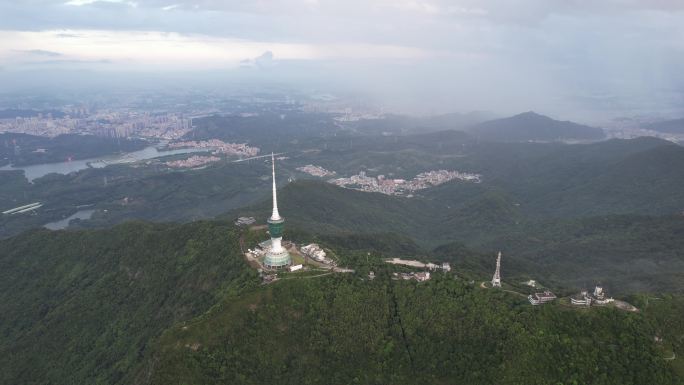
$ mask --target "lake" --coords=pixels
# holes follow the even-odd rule
[[[15,167],[8,165],[0,168],[0,171],[17,170],[23,170],[26,178],[31,182],[36,179],[51,173],[63,174],[67,174],[85,169],[90,167],[95,168],[102,168],[112,164],[116,164],[129,163],[143,160],[172,155],[199,152],[205,152],[211,150],[206,148],[192,148],[161,151],[154,146],[150,146],[138,151],[117,155],[112,155],[95,158],[53,163],[49,163]]]
[[[65,229],[68,227],[71,220],[76,219],[86,220],[91,218],[93,214],[96,210],[92,209],[87,210],[81,210],[70,216],[61,220],[53,222],[48,223],[43,226],[44,227],[51,230],[58,230]]]

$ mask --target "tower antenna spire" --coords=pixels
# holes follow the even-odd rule
[[[277,202],[276,182],[275,175],[275,163],[274,154],[272,151],[272,190],[273,204],[271,220],[277,220],[281,219],[278,209]]]

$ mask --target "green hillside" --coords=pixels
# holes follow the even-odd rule
[[[455,274],[434,273],[432,280],[422,283],[391,280],[393,272],[407,270],[383,263],[381,250],[420,256],[421,251],[407,239],[389,234],[312,235],[293,229],[286,236],[303,241],[316,240],[332,248],[343,266],[354,268],[357,272],[305,278],[287,274],[274,284],[263,287],[240,255],[238,228],[224,222],[199,222],[182,225],[124,224],[107,230],[69,231],[32,231],[0,242],[0,384],[39,383],[160,384],[365,383],[420,383],[496,384],[682,384],[681,359],[664,360],[682,348],[681,297],[653,298],[641,294],[632,298],[644,311],[630,314],[613,308],[571,309],[560,303],[534,308],[520,294],[481,288],[477,282],[490,274],[485,255],[457,245],[439,248],[432,257],[452,258]],[[367,280],[368,271],[376,272],[375,280]]]
[[[130,223],[107,230],[71,232],[34,231],[0,242],[0,371],[0,384],[130,384],[133,372],[145,361],[151,343],[165,329],[178,322],[200,315],[228,294],[237,292],[242,285],[249,285],[256,273],[248,269],[241,256],[234,227],[219,223],[195,223],[187,225],[154,225],[139,223]]]
[[[614,140],[584,145],[544,144],[481,144],[467,151],[467,156],[461,159],[462,164],[453,167],[483,174],[480,190],[492,190],[505,194],[511,205],[516,204],[520,211],[532,217],[574,217],[610,214],[630,214],[663,215],[678,213],[684,210],[684,148],[665,141],[652,138],[640,138],[632,140]],[[423,195],[457,207],[476,197],[471,186],[461,183],[449,183],[426,191]]]
[[[537,279],[576,290],[600,281],[609,286],[611,291],[625,293],[644,291],[682,291],[680,281],[684,275],[684,216],[597,215],[580,218],[557,218],[539,219],[525,215],[509,196],[493,191],[483,192],[473,198],[463,197],[459,207],[445,207],[437,200],[395,197],[344,189],[323,182],[297,181],[282,189],[279,196],[281,212],[286,217],[290,227],[300,228],[312,233],[333,236],[339,234],[367,233],[372,234],[387,232],[399,234],[416,242],[422,249],[421,254],[431,254],[432,249],[455,242],[492,255],[500,249],[505,252],[504,268],[515,277],[533,276]],[[270,212],[270,200],[256,206],[232,212],[226,216],[250,215],[260,219],[267,218]],[[437,252],[441,259],[453,260],[451,255]]]
[[[447,276],[419,284],[393,281],[383,272],[373,281],[362,281],[355,277],[327,277],[315,279],[286,280],[223,303],[201,318],[178,325],[164,334],[148,374],[152,384],[196,384],[219,383],[242,384],[320,384],[343,383],[381,384],[621,384],[681,384],[653,341],[651,325],[644,316],[608,309],[572,310],[556,305],[534,308],[523,298],[499,291],[482,289]]]

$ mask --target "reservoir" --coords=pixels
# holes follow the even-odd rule
[[[87,210],[81,210],[70,216],[64,219],[46,224],[45,223],[44,227],[51,230],[59,230],[64,229],[68,227],[71,220],[76,219],[86,220],[91,218],[91,217],[96,210],[92,209]]]
[[[90,167],[97,168],[103,168],[110,164],[115,164],[130,163],[143,160],[172,155],[189,153],[210,151],[212,149],[204,148],[195,148],[177,149],[165,151],[161,151],[156,147],[150,146],[141,150],[119,155],[112,155],[95,158],[54,163],[49,163],[15,167],[8,165],[0,168],[0,171],[17,170],[23,170],[26,178],[31,182],[36,179],[51,173],[63,174],[67,174],[85,169]]]

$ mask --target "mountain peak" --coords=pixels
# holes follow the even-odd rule
[[[555,121],[554,119],[548,116],[532,111],[528,111],[513,116],[508,119],[517,119],[521,118],[528,119],[532,119],[550,121]]]
[[[559,121],[532,111],[528,111],[507,118],[492,120],[478,124],[471,129],[471,133],[482,140],[512,142],[543,141],[547,142],[556,141],[578,141],[599,140],[604,138],[604,132],[599,128],[591,127],[568,121]]]
[[[530,116],[539,117],[541,116],[546,117],[546,116],[539,114],[534,111],[530,110],[530,111],[523,112],[514,116]]]

